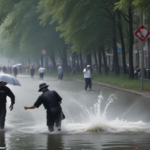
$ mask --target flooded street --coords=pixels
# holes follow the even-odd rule
[[[33,80],[29,76],[21,75],[17,77],[22,86],[18,87],[8,85],[15,95],[16,97],[16,103],[12,112],[9,111],[8,107],[11,101],[8,99],[7,109],[6,126],[5,131],[0,131],[0,149],[15,150],[24,150],[28,149],[30,150],[34,149],[47,150],[63,150],[67,149],[78,150],[105,150],[103,149],[112,150],[150,150],[150,108],[150,100],[141,96],[97,85],[93,85],[93,91],[84,92],[84,83],[66,78],[62,81],[58,81],[57,78],[53,78],[45,77],[43,81],[49,85],[49,89],[57,91],[63,99],[62,107],[66,118],[62,123],[62,131],[60,132],[56,131],[50,134],[46,125],[46,111],[42,105],[39,109],[29,110],[24,110],[24,106],[33,104],[41,93],[38,92],[39,84],[42,83],[37,76]]]

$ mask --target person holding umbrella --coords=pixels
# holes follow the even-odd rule
[[[15,102],[15,97],[11,90],[6,86],[8,84],[5,82],[0,82],[0,129],[4,129],[5,125],[6,110],[6,102],[7,102],[6,98],[7,96],[10,97],[11,101],[11,104],[9,108],[10,108],[10,111],[13,110],[13,106]]]
[[[6,102],[7,102],[6,98],[7,96],[10,97],[11,101],[10,110],[13,110],[13,106],[15,103],[15,97],[12,91],[6,86],[8,84],[6,83],[14,85],[21,86],[18,80],[12,76],[11,75],[3,74],[4,75],[0,75],[0,129],[4,129],[5,125],[6,109]]]
[[[47,108],[47,125],[50,132],[53,132],[54,130],[54,123],[56,123],[56,128],[57,126],[58,131],[61,131],[61,123],[62,119],[66,118],[65,117],[62,111],[62,109],[60,105],[62,103],[62,99],[56,91],[52,91],[48,90],[48,85],[45,83],[43,83],[39,85],[39,92],[43,92],[43,94],[42,95],[38,97],[37,101],[31,106],[24,106],[24,109],[33,109],[38,108],[42,103],[44,106],[46,110]]]

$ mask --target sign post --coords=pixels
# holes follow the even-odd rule
[[[47,54],[46,53],[46,51],[47,50],[43,49],[41,51],[41,64],[43,68],[43,55]]]
[[[142,58],[141,65],[142,69],[141,67],[141,88],[143,91],[143,85],[144,71],[144,49],[143,51],[144,44],[143,43],[148,36],[149,36],[150,32],[146,29],[144,25],[142,25],[135,33],[135,34],[142,42],[141,46],[142,44],[141,58]]]

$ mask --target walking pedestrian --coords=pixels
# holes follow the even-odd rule
[[[35,69],[34,66],[31,66],[31,68],[29,70],[32,78],[34,78]]]
[[[6,97],[9,96],[11,100],[11,104],[9,108],[11,109],[9,110],[13,110],[13,106],[15,102],[15,97],[11,90],[6,86],[8,84],[4,82],[0,82],[0,129],[4,129],[5,125],[6,110],[6,101],[7,103]]]
[[[45,68],[41,66],[39,69],[40,77],[43,81],[43,79],[45,70]]]
[[[4,74],[5,72],[6,74],[7,70],[5,66],[4,65],[2,69]]]
[[[59,64],[58,71],[58,79],[61,80],[62,80],[63,76],[63,69],[61,65],[62,64]]]
[[[17,77],[18,73],[18,71],[17,67],[14,67],[13,72],[15,77]]]
[[[87,91],[88,86],[90,91],[91,90],[92,86],[91,76],[90,65],[86,65],[88,66],[83,70],[85,81],[85,91]]]
[[[24,109],[31,109],[38,108],[42,103],[44,106],[46,110],[47,108],[47,125],[50,132],[53,132],[54,130],[54,123],[55,123],[58,130],[59,131],[61,131],[61,123],[62,119],[64,119],[61,106],[59,105],[62,103],[62,99],[56,91],[52,91],[48,90],[48,85],[45,83],[43,83],[39,85],[39,92],[43,91],[43,94],[39,96],[37,100],[34,104],[34,105],[27,107],[29,106],[24,106]]]

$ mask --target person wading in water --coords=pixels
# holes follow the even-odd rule
[[[24,109],[31,109],[38,108],[42,103],[44,106],[46,110],[47,108],[47,125],[50,132],[53,132],[54,130],[54,123],[55,123],[58,130],[59,131],[61,131],[61,122],[65,117],[62,111],[62,109],[60,105],[62,103],[62,99],[56,91],[52,91],[48,90],[48,85],[45,83],[43,83],[39,85],[39,92],[43,91],[43,94],[39,96],[37,100],[34,104],[34,105],[27,107],[29,106],[24,106]]]
[[[6,110],[6,102],[7,102],[6,98],[7,96],[10,97],[11,101],[11,104],[9,108],[11,109],[9,110],[13,110],[13,106],[15,102],[15,97],[11,90],[6,86],[8,84],[4,82],[0,82],[0,129],[4,129],[5,125]]]

